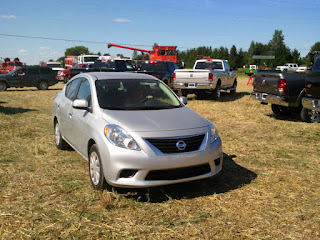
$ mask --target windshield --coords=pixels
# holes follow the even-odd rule
[[[198,62],[195,67],[195,69],[199,69],[216,70],[223,70],[222,62],[220,61],[207,61],[205,62]]]
[[[168,87],[159,81],[155,80],[148,80],[125,79],[121,80],[102,80],[96,81],[96,86],[98,101],[101,108],[111,110],[151,110],[166,109],[177,108],[182,107],[182,105],[175,95],[171,91]]]
[[[141,64],[141,68],[139,68],[143,71],[150,71],[163,72],[167,71],[166,64],[167,63],[161,62],[158,62],[154,63],[143,63]]]
[[[52,64],[48,63],[47,66],[53,68],[60,68],[61,66],[61,64]]]
[[[100,57],[84,57],[84,62],[93,62],[99,58]]]

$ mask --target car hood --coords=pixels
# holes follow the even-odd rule
[[[131,131],[138,132],[167,131],[189,129],[199,128],[208,126],[208,121],[187,107],[182,107],[180,108],[172,109],[152,110],[130,111],[106,110],[103,111],[103,119],[110,124],[114,124],[120,126],[131,133]]]

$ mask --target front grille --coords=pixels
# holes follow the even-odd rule
[[[175,180],[193,177],[202,175],[210,172],[212,170],[211,169],[209,164],[202,164],[204,165],[200,165],[188,167],[174,169],[158,170],[153,170],[149,172],[145,179],[146,180]]]
[[[188,137],[172,138],[152,138],[144,139],[147,141],[161,152],[161,153],[166,154],[180,153],[187,152],[198,151],[203,141],[205,134],[200,135]],[[177,147],[177,143],[183,141],[186,145],[185,149],[181,149],[181,150]]]

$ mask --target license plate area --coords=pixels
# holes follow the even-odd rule
[[[266,100],[266,98],[268,94],[264,93],[256,93],[256,99],[259,100]]]
[[[188,83],[188,88],[196,88],[196,84],[194,83]]]
[[[319,100],[315,99],[317,100],[313,100],[313,104],[314,108],[319,109],[320,109],[320,100]]]

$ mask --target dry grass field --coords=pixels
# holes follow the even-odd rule
[[[221,174],[211,179],[138,191],[130,190],[123,191],[101,192],[93,190],[90,183],[86,161],[73,151],[60,151],[55,148],[51,112],[51,106],[54,97],[63,86],[62,82],[46,91],[40,91],[35,88],[11,89],[0,94],[0,239],[320,239],[320,149],[320,125],[304,123],[292,117],[286,118],[277,118],[272,112],[270,106],[265,106],[250,98],[251,86],[246,86],[247,78],[240,78],[236,95],[224,93],[219,101],[189,99],[188,107],[214,122],[218,129],[223,142],[224,158],[224,168]]]

